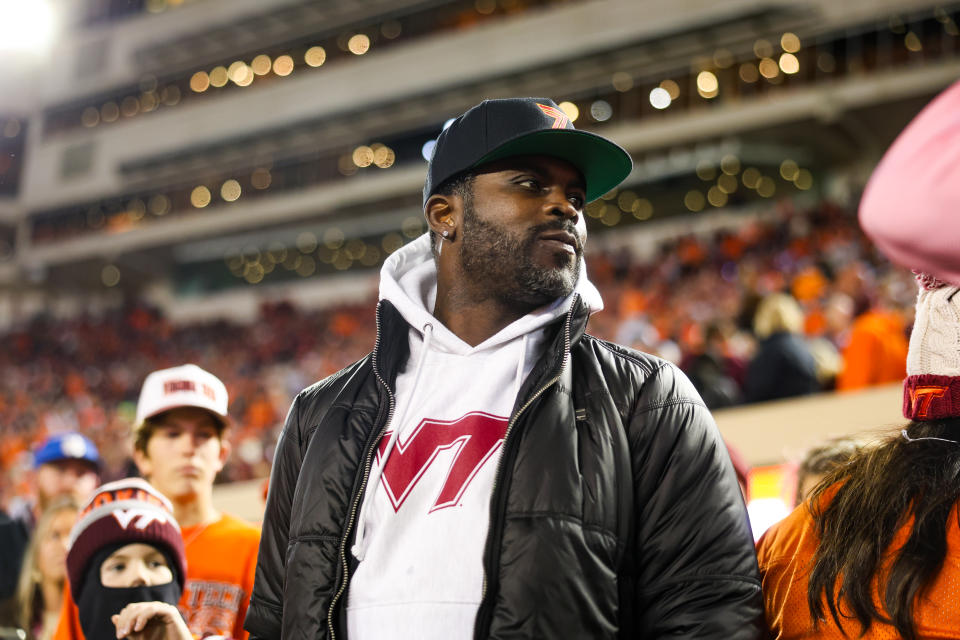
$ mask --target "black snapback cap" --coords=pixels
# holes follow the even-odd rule
[[[552,100],[545,98],[487,99],[454,120],[439,136],[430,159],[423,191],[423,205],[443,182],[460,173],[495,160],[522,155],[549,155],[568,161],[580,170],[586,183],[586,201],[595,200],[615,187],[629,175],[633,165],[629,154],[617,144],[593,133],[576,130],[569,118]]]

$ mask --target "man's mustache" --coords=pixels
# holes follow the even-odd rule
[[[528,243],[532,244],[541,234],[552,231],[561,231],[569,233],[575,237],[577,242],[576,252],[578,256],[583,254],[585,239],[585,235],[580,232],[574,223],[569,220],[556,219],[536,226],[531,229]]]

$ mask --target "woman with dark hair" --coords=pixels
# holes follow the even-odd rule
[[[837,638],[846,637],[926,639],[960,637],[960,319],[960,133],[960,82],[955,82],[922,111],[892,145],[873,174],[861,200],[859,215],[862,228],[884,254],[904,266],[918,268],[932,275],[919,277],[921,288],[907,356],[903,411],[911,422],[902,431],[874,447],[858,452],[819,483],[810,500],[765,534],[758,544],[767,623],[773,638]]]
[[[960,297],[960,289],[929,277],[922,277],[916,319],[907,360],[908,376],[904,383],[904,415],[911,420],[906,428],[875,446],[865,448],[827,475],[814,491],[811,498],[763,536],[758,544],[767,624],[774,638],[936,638],[956,638],[960,633],[960,517]]]

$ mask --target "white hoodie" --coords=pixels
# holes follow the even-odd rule
[[[357,523],[356,542],[351,552],[361,561],[350,583],[347,604],[348,636],[354,640],[410,639],[443,640],[472,637],[483,584],[482,556],[489,523],[490,497],[505,432],[519,389],[544,349],[545,325],[568,311],[573,295],[524,316],[473,348],[440,323],[431,313],[437,296],[437,274],[427,234],[389,256],[381,271],[380,298],[391,302],[409,324],[410,357],[406,368],[396,379],[394,414],[375,457]],[[583,268],[576,289],[593,313],[603,308],[599,293],[587,278]],[[381,473],[383,455],[388,461]]]

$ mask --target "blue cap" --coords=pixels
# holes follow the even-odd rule
[[[53,435],[46,439],[36,452],[34,458],[35,467],[45,464],[66,460],[79,460],[88,462],[100,469],[101,461],[97,448],[91,440],[77,432],[70,432]]]

